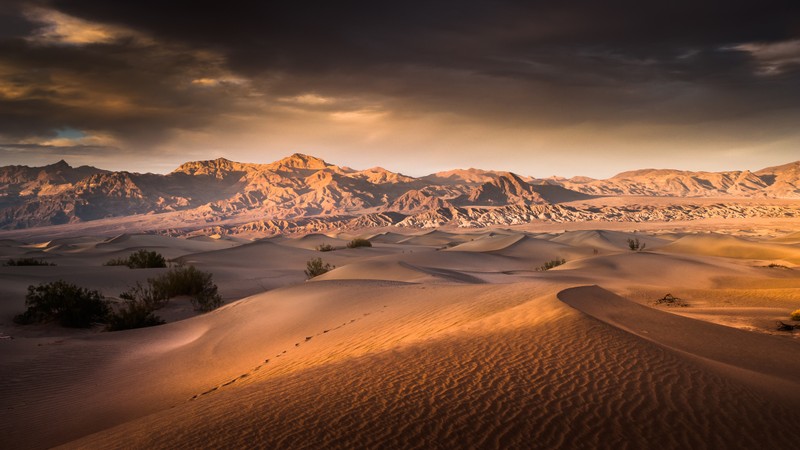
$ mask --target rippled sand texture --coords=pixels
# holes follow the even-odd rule
[[[329,239],[338,245],[350,238],[317,235],[298,240],[280,238],[251,243],[190,241],[131,236],[99,245],[89,242],[63,243],[54,251],[3,242],[9,255],[39,252],[60,264],[54,267],[0,268],[2,303],[0,331],[15,338],[0,340],[0,389],[5,417],[0,423],[0,448],[43,448],[62,445],[68,448],[643,448],[794,448],[800,416],[800,342],[797,332],[779,335],[769,327],[800,301],[800,249],[791,234],[762,240],[677,234],[639,235],[650,249],[638,253],[627,250],[627,232],[591,231],[543,234],[499,230],[475,234],[423,233],[414,236],[374,235],[374,247],[321,253],[309,249]],[[137,243],[166,247],[171,255],[215,273],[227,302],[221,309],[152,328],[109,333],[11,325],[7,317],[22,306],[19,296],[28,282],[65,277],[109,291],[157,272],[97,266],[109,254],[124,254]],[[311,282],[301,282],[305,260],[320,255],[338,268]],[[689,308],[654,307],[652,300],[668,291],[689,300]],[[568,263],[545,272],[535,270],[542,262],[561,257]],[[727,327],[731,313],[748,326]],[[786,268],[766,268],[767,263],[779,263]]]
[[[490,318],[475,329],[344,361],[264,379],[242,387],[229,389],[77,442],[74,446],[113,446],[120,441],[143,447],[190,448],[207,445],[256,445],[277,448],[404,447],[557,448],[561,447],[682,448],[762,448],[793,444],[792,431],[800,416],[796,410],[749,386],[721,376],[690,357],[666,349],[590,317],[546,297],[530,301],[499,318]],[[544,322],[535,320],[537,313],[556,314]]]

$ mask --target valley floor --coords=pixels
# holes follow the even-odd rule
[[[796,427],[800,418],[800,331],[777,332],[776,321],[793,324],[788,315],[800,306],[800,225],[796,221],[698,222],[684,226],[627,224],[627,229],[594,230],[584,223],[569,231],[528,227],[486,230],[364,231],[357,235],[371,240],[372,248],[344,248],[352,234],[253,240],[124,235],[112,238],[64,237],[41,242],[0,241],[0,258],[40,257],[58,265],[45,267],[0,267],[0,395],[3,411],[0,439],[3,448],[171,448],[228,447],[306,448],[790,448],[796,445]],[[23,310],[27,285],[63,279],[111,296],[166,269],[131,269],[101,265],[140,248],[155,250],[167,257],[213,273],[226,305],[198,316],[185,299],[177,298],[161,313],[167,325],[127,331],[71,330],[52,325],[16,325],[11,318]],[[318,256],[337,268],[308,282],[304,277],[305,262]],[[669,293],[688,306],[656,304]],[[639,239],[644,251],[630,251],[627,239]],[[564,259],[566,263],[542,272],[545,263]],[[320,244],[333,245],[334,252],[317,252]]]

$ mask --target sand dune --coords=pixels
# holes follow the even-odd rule
[[[321,245],[325,244],[333,246],[335,248],[345,248],[349,241],[321,234],[311,234],[298,238],[286,239],[279,241],[280,245],[307,249],[310,250],[316,250]]]
[[[236,383],[201,398],[76,441],[68,447],[104,446],[123,441],[138,447],[177,448],[213,445],[346,448],[356,446],[426,447],[435,442],[440,447],[524,448],[647,446],[657,441],[660,448],[776,447],[793,443],[789,432],[800,416],[794,409],[735,377],[722,376],[694,355],[675,352],[611,325],[584,317],[556,303],[552,294],[526,296],[517,288],[501,291],[510,304],[486,312],[466,326],[454,326],[430,316],[431,325],[445,326],[443,333],[427,329],[427,340],[410,342],[327,364],[271,376],[269,371],[254,374],[243,384]],[[372,338],[353,330],[351,346],[371,345]],[[411,326],[407,320],[393,321],[400,329]],[[435,294],[426,299],[434,303],[442,298]]]
[[[778,260],[796,265],[800,263],[800,248],[791,245],[769,244],[761,242],[753,242],[733,236],[710,234],[706,235],[690,235],[677,240],[661,249],[668,252],[722,256],[728,258],[770,260]]]
[[[724,261],[714,264],[702,259],[689,256],[676,255],[648,252],[627,252],[613,255],[601,256],[567,263],[552,270],[573,271],[588,275],[586,279],[603,280],[604,284],[613,286],[634,284],[685,287],[689,286],[704,287],[714,287],[717,279],[724,277],[752,275],[753,269]]]
[[[335,269],[312,280],[315,282],[319,281],[342,280],[381,280],[414,283],[433,283],[441,280],[434,276],[404,262],[388,261],[371,261],[367,262],[351,263]]]
[[[528,260],[537,267],[545,262],[564,259],[571,260],[583,258],[593,254],[593,248],[585,247],[577,247],[547,240],[532,237],[525,235],[518,234],[516,235],[498,236],[467,242],[451,248],[449,251],[476,252],[485,252],[508,257]]]
[[[578,310],[613,326],[672,350],[688,355],[706,364],[712,369],[733,377],[757,390],[771,395],[775,401],[791,406],[800,401],[800,361],[797,356],[800,345],[796,342],[767,335],[757,334],[665,313],[633,303],[599,287],[572,288],[559,293],[559,299]]]
[[[792,232],[794,233],[789,233],[782,236],[777,237],[771,240],[773,242],[785,244],[800,244],[800,232]]]
[[[461,251],[482,252],[498,251],[506,248],[526,238],[524,234],[517,234],[501,235],[492,233],[478,237],[478,238],[451,247],[447,250]]]
[[[107,250],[124,251],[141,248],[152,249],[158,249],[162,254],[171,258],[184,254],[201,252],[227,248],[239,245],[238,243],[227,240],[216,240],[212,241],[180,239],[165,236],[151,235],[136,235],[124,234],[97,244],[97,249]]]
[[[569,231],[551,239],[551,241],[565,244],[577,247],[587,247],[595,249],[599,251],[610,251],[629,250],[627,239],[639,239],[641,243],[652,249],[659,246],[666,244],[668,241],[652,236],[641,234],[633,234],[603,230],[584,230],[580,231]]]
[[[374,243],[381,243],[396,244],[403,240],[408,238],[409,236],[403,234],[391,232],[383,232],[375,234],[368,234],[363,237],[369,240]]]
[[[653,448],[792,448],[797,438],[791,433],[799,422],[799,332],[774,336],[774,320],[800,307],[800,270],[765,267],[779,249],[791,258],[794,246],[774,242],[701,236],[678,237],[676,242],[636,233],[649,251],[631,253],[625,240],[635,234],[605,231],[567,232],[554,237],[507,230],[469,234],[439,231],[411,236],[372,233],[375,247],[318,252],[312,249],[328,236],[268,239],[247,243],[132,235],[111,239],[65,241],[27,250],[57,261],[57,267],[0,267],[0,336],[15,337],[0,339],[0,394],[7,412],[0,431],[3,448],[165,448],[232,447],[291,448]],[[52,325],[19,326],[9,319],[21,310],[27,284],[62,278],[115,295],[121,288],[165,270],[100,266],[100,261],[140,245],[166,252],[212,273],[227,303],[218,310],[156,327],[112,333],[65,329]],[[319,256],[337,268],[308,282],[303,273],[306,261]],[[687,308],[653,307],[652,300],[670,292],[690,301]],[[547,271],[535,270],[543,262],[563,256],[568,263]],[[0,257],[15,253],[21,244],[0,245]]]
[[[472,238],[468,235],[462,235],[434,230],[410,236],[398,242],[403,244],[410,245],[433,246],[444,246],[453,243],[463,242]]]

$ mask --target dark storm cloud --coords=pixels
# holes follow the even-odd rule
[[[214,94],[191,84],[193,78],[218,72],[213,61],[187,47],[166,48],[154,43],[135,42],[128,36],[111,42],[85,45],[42,45],[17,38],[0,40],[0,89],[11,90],[15,95],[0,95],[0,134],[11,138],[52,137],[57,129],[67,126],[84,130],[109,131],[138,144],[147,145],[161,140],[174,129],[193,129],[207,125],[218,109],[226,104],[225,89]]]
[[[634,1],[534,2],[493,1],[397,2],[352,1],[344,2],[229,2],[205,9],[190,1],[164,2],[157,1],[117,2],[66,0],[53,3],[58,9],[77,16],[146,31],[158,38],[221,51],[233,71],[256,78],[266,73],[286,75],[269,84],[275,95],[298,94],[310,88],[335,94],[384,94],[403,101],[447,109],[448,102],[469,103],[476,110],[485,110],[495,98],[506,104],[502,83],[514,82],[516,95],[521,101],[564,94],[580,109],[621,112],[606,96],[617,97],[624,110],[634,106],[629,103],[646,102],[660,90],[669,93],[671,83],[693,83],[726,96],[727,86],[752,89],[767,96],[765,102],[787,103],[784,95],[773,96],[769,85],[783,80],[763,80],[754,74],[752,57],[744,52],[724,49],[740,43],[780,41],[800,37],[800,5],[795,2],[708,2],[684,1],[659,3]],[[507,106],[516,113],[527,111],[522,102]],[[638,84],[643,98],[628,93]],[[469,90],[451,93],[453,85]]]
[[[665,2],[617,1],[405,1],[277,2],[225,1],[207,7],[193,1],[156,1],[45,0],[33,2],[13,1],[0,14],[0,91],[0,136],[10,139],[48,138],[65,126],[114,137],[120,141],[146,148],[185,130],[204,130],[226,114],[275,119],[302,111],[389,111],[396,118],[445,112],[484,122],[521,127],[598,123],[686,124],[700,122],[718,123],[770,116],[776,112],[800,117],[800,43],[795,56],[792,41],[800,38],[800,3],[788,1]],[[49,29],[52,11],[105,27],[69,40]],[[312,92],[320,98],[301,97]]]
[[[234,66],[242,70],[265,68],[318,71],[402,63],[418,63],[449,66],[462,64],[470,68],[487,57],[522,56],[543,46],[609,46],[623,52],[645,56],[655,54],[677,56],[684,48],[709,47],[738,42],[783,40],[797,35],[800,8],[796,2],[749,1],[704,2],[578,1],[566,2],[546,1],[417,1],[395,2],[356,1],[332,2],[269,2],[229,1],[206,9],[191,1],[164,2],[149,0],[126,3],[79,0],[57,0],[54,4],[62,11],[99,21],[122,24],[167,38],[183,40],[195,44],[224,48]]]

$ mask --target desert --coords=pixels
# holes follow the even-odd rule
[[[796,220],[778,220],[753,228],[713,232],[725,219],[707,219],[692,226],[650,223],[647,230],[597,229],[559,224],[560,230],[536,230],[536,226],[485,229],[381,230],[257,238],[194,238],[133,234],[104,237],[71,237],[40,242],[2,241],[2,256],[40,258],[56,266],[2,268],[2,394],[6,416],[1,429],[6,448],[112,448],[183,448],[240,446],[310,448],[392,447],[573,448],[622,447],[697,448],[778,448],[793,445],[792,427],[798,423],[800,333],[775,330],[777,321],[793,324],[788,315],[800,306]],[[22,311],[28,284],[64,279],[100,290],[111,298],[132,284],[167,270],[102,266],[104,260],[144,248],[213,273],[225,305],[204,315],[195,313],[184,296],[175,299],[161,312],[165,325],[115,332],[61,328],[55,324],[15,325],[11,318]],[[308,261],[319,256],[336,268],[309,280],[303,272]],[[346,248],[353,238],[369,239],[371,247]],[[563,264],[542,271],[543,263],[564,260]],[[668,294],[681,302],[657,302]],[[631,250],[634,240],[645,248]],[[322,243],[334,249],[318,252]]]
[[[479,0],[323,1],[0,0],[0,450],[77,449],[302,449],[785,450],[800,445],[800,2]]]

